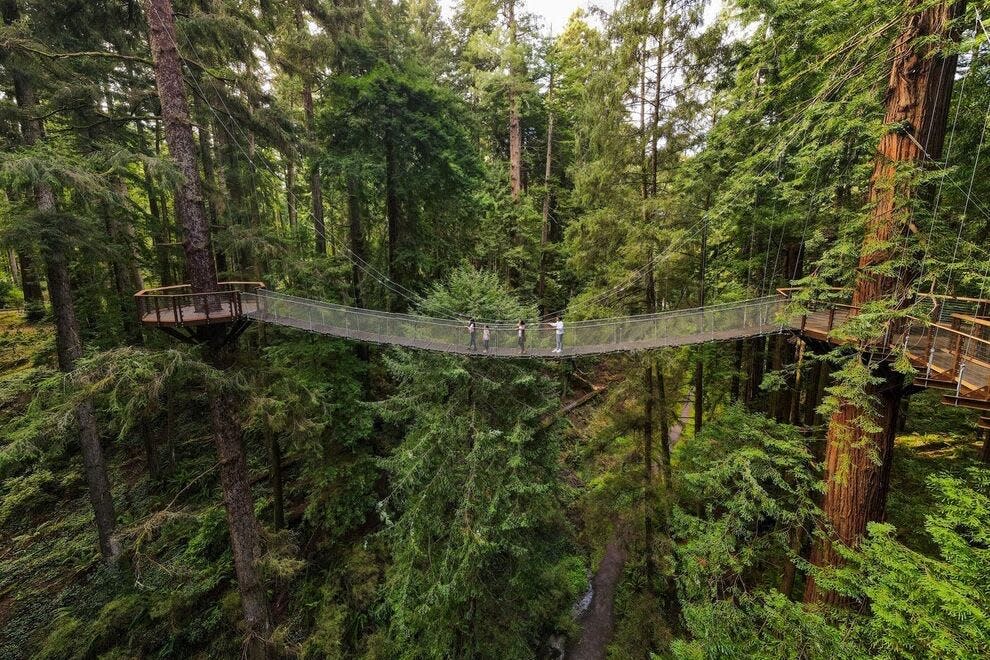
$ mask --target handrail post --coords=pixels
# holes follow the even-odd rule
[[[957,334],[954,346],[955,360],[954,359],[953,373],[955,377],[960,378],[960,365],[962,357],[961,346],[962,336]]]
[[[955,395],[957,399],[960,396],[963,379],[963,373],[964,375],[966,365],[964,363],[960,368],[958,376]],[[956,405],[959,405],[957,400]]]
[[[833,328],[834,325],[835,309],[834,305],[829,308],[829,315],[828,319],[827,332],[830,332]]]

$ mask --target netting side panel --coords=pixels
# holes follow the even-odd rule
[[[771,299],[692,310],[679,310],[651,315],[566,323],[563,339],[563,354],[575,355],[637,350],[736,338],[775,330],[779,323],[776,317],[782,309],[782,301]],[[477,324],[474,348],[470,347],[470,337],[465,322],[358,309],[267,292],[251,296],[252,310],[248,315],[273,323],[330,335],[372,342],[436,350],[453,353],[485,353],[484,324]],[[489,336],[487,354],[500,356],[527,355],[551,355],[556,345],[556,330],[551,324],[529,323],[521,339],[515,324],[488,324]]]

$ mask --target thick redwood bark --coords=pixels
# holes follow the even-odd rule
[[[990,430],[986,430],[984,433],[984,441],[982,445],[980,455],[980,459],[982,462],[990,464]]]
[[[171,0],[144,0],[144,4],[166,139],[171,157],[182,176],[182,182],[178,187],[175,201],[183,229],[183,245],[189,282],[194,292],[216,291],[217,287],[216,269],[210,252],[210,230],[206,214],[197,158],[197,148],[194,139],[177,44],[177,37]]]
[[[875,421],[883,431],[873,434],[864,433],[855,420],[865,412],[859,405],[846,402],[830,417],[826,443],[825,469],[826,473],[826,491],[823,503],[823,510],[829,526],[826,532],[830,539],[851,547],[857,546],[865,533],[867,523],[883,519],[888,494],[892,452],[896,426],[896,417],[902,390],[901,375],[888,371],[885,385],[867,388],[867,395],[876,398]],[[833,566],[841,563],[831,541],[819,541],[812,551],[811,562],[818,566]],[[804,597],[806,602],[826,602],[834,604],[846,604],[845,599],[833,592],[824,591],[818,588],[813,576],[809,576]]]
[[[869,200],[873,209],[868,222],[859,264],[859,276],[853,296],[853,305],[902,294],[911,281],[911,273],[896,275],[874,273],[874,268],[905,251],[898,240],[915,232],[911,219],[912,199],[918,196],[918,190],[911,178],[898,173],[899,165],[937,160],[941,157],[957,59],[955,55],[944,57],[938,52],[943,44],[934,43],[918,44],[918,40],[931,36],[954,40],[958,35],[950,34],[952,20],[963,14],[965,0],[942,2],[918,13],[917,8],[923,0],[909,0],[906,25],[894,46],[894,58],[888,83],[884,121],[891,129],[881,138],[870,182]]]
[[[923,0],[909,0],[905,27],[893,47],[894,54],[886,97],[885,123],[891,128],[880,141],[870,182],[869,197],[872,209],[865,233],[853,301],[854,305],[888,298],[904,299],[913,277],[910,267],[894,274],[876,272],[877,265],[911,252],[903,245],[914,231],[911,219],[911,200],[919,195],[913,178],[903,176],[904,164],[924,165],[928,159],[940,159],[956,63],[955,56],[942,57],[939,42],[954,38],[949,22],[962,14],[965,2],[942,2],[918,12]],[[853,401],[844,401],[829,421],[826,451],[826,491],[823,508],[831,540],[855,547],[865,534],[867,523],[883,518],[886,503],[894,439],[904,377],[885,367],[883,384],[867,387],[867,393],[877,401],[873,411]],[[811,559],[815,565],[833,566],[841,562],[829,540],[816,544]],[[839,595],[821,590],[810,577],[805,593],[805,602],[845,603]],[[880,432],[867,432],[857,420],[872,413]]]
[[[521,74],[517,65],[518,55],[516,51],[517,45],[517,24],[515,16],[515,0],[508,0],[506,7],[507,15],[507,24],[509,35],[509,73],[508,92],[509,118],[508,122],[509,138],[509,154],[510,186],[512,198],[516,201],[521,196],[523,182],[522,175],[522,139],[519,91],[517,87],[518,80]]]

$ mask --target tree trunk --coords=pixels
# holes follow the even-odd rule
[[[167,209],[162,207],[159,202],[159,192],[154,184],[148,162],[142,162],[143,185],[148,202],[148,208],[152,223],[151,231],[153,244],[159,272],[159,279],[162,286],[168,286],[174,283],[172,276],[167,244],[170,240],[167,213]],[[140,145],[143,150],[150,150],[145,135],[145,127],[143,122],[138,122],[136,127]],[[159,156],[156,139],[155,155]]]
[[[670,429],[668,415],[669,406],[667,399],[664,373],[662,369],[652,362],[653,379],[656,384],[656,395],[657,403],[656,407],[659,415],[660,429],[661,469],[665,487],[667,492],[668,512],[669,513],[669,503],[672,497],[672,472],[670,446]]]
[[[249,633],[245,646],[250,658],[274,657],[270,646],[271,626],[266,589],[261,579],[258,563],[262,556],[261,536],[254,510],[247,465],[235,404],[230,394],[220,386],[210,386],[209,391],[210,409],[224,502],[227,517],[234,567],[241,599],[241,608]],[[211,360],[216,368],[224,369],[228,358],[220,351],[215,351]]]
[[[352,291],[355,306],[362,307],[361,278],[361,272],[360,261],[364,261],[364,240],[361,213],[361,199],[360,182],[356,175],[349,175],[347,183],[347,193],[350,249],[351,253],[355,257],[352,261]]]
[[[652,358],[645,370],[645,379],[646,395],[644,405],[643,436],[644,484],[644,536],[647,591],[653,592],[656,573],[655,563],[653,554],[654,536],[653,508],[656,498],[653,480],[653,444],[655,393]]]
[[[819,541],[812,550],[811,562],[817,566],[837,566],[841,561],[831,541],[837,541],[847,546],[856,547],[865,533],[867,523],[883,519],[889,485],[890,468],[897,414],[902,388],[899,375],[887,369],[885,385],[868,387],[866,394],[877,401],[877,416],[874,420],[882,430],[876,433],[865,433],[856,419],[865,412],[861,407],[849,402],[843,403],[830,419],[826,440],[826,490],[822,508],[829,527],[830,541]],[[818,589],[813,576],[809,576],[804,598],[806,602],[825,602],[835,605],[848,604],[846,599],[835,593]]]
[[[551,65],[547,96],[547,130],[546,137],[547,145],[545,159],[544,184],[545,188],[542,213],[539,273],[537,289],[537,298],[541,314],[546,312],[545,288],[547,265],[547,248],[550,232],[550,216],[552,193],[551,185],[554,126],[554,114],[549,105],[552,99],[554,84],[554,72]]]
[[[984,441],[982,445],[980,455],[980,459],[983,463],[990,464],[990,428],[984,432]]]
[[[787,415],[787,421],[793,425],[799,425],[800,423],[802,385],[803,377],[802,379],[803,360],[805,345],[803,341],[799,340],[795,370],[793,390],[790,400],[790,409]]]
[[[905,300],[913,277],[913,267],[892,275],[881,266],[899,253],[909,256],[900,242],[908,239],[914,231],[911,219],[911,201],[918,193],[912,183],[903,179],[904,163],[924,165],[928,159],[940,159],[956,64],[956,55],[941,56],[939,39],[955,39],[950,22],[962,14],[965,2],[943,2],[918,11],[923,0],[910,0],[905,27],[893,47],[894,54],[886,97],[885,124],[892,128],[881,138],[870,183],[869,194],[871,213],[864,238],[852,305],[885,299]],[[826,491],[822,510],[831,528],[832,539],[855,548],[865,533],[867,523],[884,517],[897,417],[904,378],[886,366],[880,370],[885,382],[865,388],[878,403],[875,411],[844,400],[829,421],[826,451]],[[841,562],[830,541],[821,541],[813,549],[812,563],[819,566],[835,566]],[[845,603],[839,595],[819,589],[810,578],[805,593],[805,602]],[[858,420],[867,415],[873,416],[879,432],[868,432]]]
[[[296,204],[295,189],[295,175],[296,169],[293,155],[287,153],[285,157],[286,163],[286,178],[285,185],[288,222],[290,233],[294,235],[295,233],[298,221],[298,213]]]
[[[740,381],[743,362],[743,340],[737,340],[733,342],[734,346],[733,371],[730,386],[732,399],[735,403],[740,401]]]
[[[40,277],[34,262],[34,258],[30,251],[26,249],[17,253],[20,269],[20,278],[22,291],[24,299],[25,315],[27,321],[34,322],[41,320],[45,313],[45,307]]]
[[[792,594],[797,571],[796,565],[790,557],[786,557],[780,585],[780,592],[790,599]],[[796,527],[790,531],[790,550],[795,555],[799,555],[802,546],[803,534],[802,528]]]
[[[695,389],[694,412],[694,432],[696,436],[702,430],[704,397],[704,379],[703,375],[705,350],[702,346],[698,346],[695,351],[695,368],[694,381]],[[702,223],[701,233],[700,266],[698,279],[699,291],[699,306],[703,308],[706,303],[706,278],[707,256],[707,223]],[[710,202],[710,195],[706,199],[706,212]]]
[[[515,0],[508,0],[506,7],[509,38],[509,81],[507,94],[509,109],[508,129],[509,133],[509,161],[511,193],[513,200],[518,200],[521,194],[523,182],[522,173],[522,139],[519,92],[517,85],[520,73],[517,63],[517,24],[515,16]]]
[[[398,184],[396,147],[393,132],[389,127],[384,134],[386,214],[387,222],[387,251],[388,275],[391,280],[402,284],[403,277],[398,262],[398,251],[401,238],[401,211],[397,188]],[[396,311],[402,300],[394,293],[390,295],[390,311]]]
[[[269,432],[268,443],[271,466],[271,477],[273,504],[273,523],[276,531],[283,529],[285,525],[284,501],[283,463],[282,450],[277,435]]]
[[[782,372],[784,365],[783,347],[784,339],[782,335],[777,335],[770,340],[772,344],[770,359],[770,371],[776,375]],[[776,421],[781,421],[781,411],[784,401],[784,389],[780,388],[771,391],[768,395],[768,410],[769,416],[773,417]]]
[[[178,188],[175,202],[183,228],[183,245],[189,282],[193,292],[217,291],[217,275],[210,249],[210,230],[206,215],[189,109],[185,93],[180,57],[177,48],[175,23],[171,0],[144,0],[158,93],[169,152],[183,179]]]
[[[927,37],[955,41],[959,36],[949,23],[963,14],[965,0],[942,2],[919,12],[917,7],[925,5],[923,0],[909,0],[906,25],[894,46],[894,58],[888,83],[884,124],[891,128],[881,138],[870,181],[869,196],[871,210],[859,263],[858,277],[853,297],[853,306],[897,295],[902,298],[913,280],[913,271],[890,275],[881,267],[881,274],[873,271],[905,250],[901,242],[916,231],[911,218],[912,200],[918,193],[911,176],[904,177],[903,163],[925,164],[941,158],[956,66],[956,55],[942,56],[939,50],[945,43],[919,42]]]
[[[144,287],[138,270],[134,248],[135,239],[132,226],[127,218],[121,219],[118,210],[106,203],[104,208],[106,227],[111,247],[110,264],[117,296],[122,328],[127,341],[134,346],[144,343],[136,305],[133,295]],[[120,176],[113,176],[112,182],[116,195],[122,200],[128,199],[129,195],[126,183]]]
[[[120,554],[119,546],[113,535],[115,524],[115,514],[111,488],[97,426],[95,411],[91,400],[87,399],[78,406],[75,412],[86,479],[102,557],[115,564]],[[66,373],[73,371],[77,360],[83,353],[71,287],[69,265],[63,237],[56,235],[47,242],[43,253],[50,300],[56,328],[56,345],[59,368]],[[45,138],[42,120],[34,118],[36,99],[29,74],[11,66],[10,72],[14,85],[15,100],[22,114],[21,126],[23,143],[30,148]],[[37,208],[42,216],[51,216],[57,213],[55,193],[47,182],[38,182],[33,189]],[[3,0],[2,9],[4,24],[9,25],[19,20],[20,15],[16,0]]]
[[[322,183],[318,164],[312,153],[312,148],[314,124],[314,103],[312,87],[312,81],[305,75],[303,76],[301,97],[305,120],[305,143],[302,153],[310,158],[309,181],[311,209],[311,214],[314,226],[314,241],[316,254],[321,257],[327,254],[327,246],[323,204]],[[303,10],[303,0],[297,0],[294,6],[295,27],[297,31],[303,31],[307,29],[304,19]]]
[[[217,287],[215,264],[210,254],[210,239],[187,101],[184,90],[180,59],[175,40],[175,25],[171,0],[145,0],[145,11],[148,22],[155,72],[169,152],[183,176],[176,194],[176,201],[184,232],[183,247],[185,251],[190,284],[194,292],[216,291]],[[209,390],[209,402],[235,571],[241,596],[241,607],[249,631],[246,649],[250,657],[259,658],[272,654],[267,640],[271,633],[267,596],[257,564],[261,556],[260,537],[249,486],[246,459],[241,441],[241,430],[230,394],[214,384]],[[222,371],[229,366],[230,358],[226,350],[207,350],[205,359]]]

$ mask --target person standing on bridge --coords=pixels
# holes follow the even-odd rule
[[[555,347],[551,352],[558,353],[562,353],[563,346],[564,326],[563,319],[558,315],[554,323],[550,324],[555,331]]]
[[[469,349],[472,351],[477,351],[476,332],[476,324],[473,318],[469,320],[467,328],[469,335]]]
[[[490,328],[488,324],[483,325],[483,332],[482,336],[484,351],[486,354],[489,352],[490,334]]]
[[[517,338],[520,354],[524,354],[525,352],[526,328],[526,324],[524,320],[520,319],[517,325]]]

